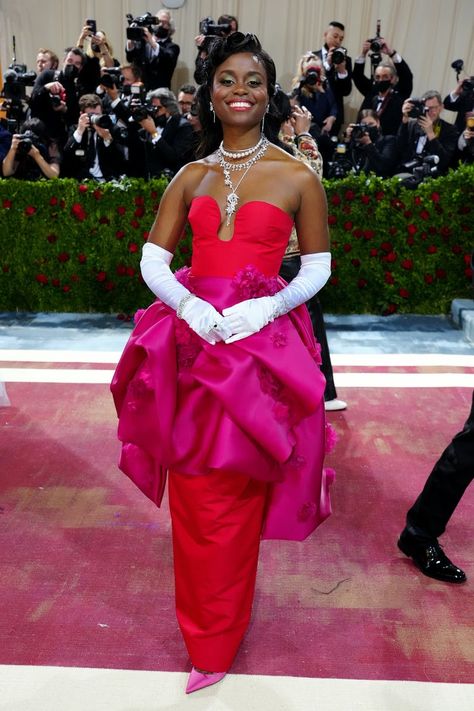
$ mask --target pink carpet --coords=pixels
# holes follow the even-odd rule
[[[444,682],[473,682],[474,640],[472,627],[474,564],[472,525],[474,510],[472,491],[463,498],[442,541],[447,553],[466,571],[470,580],[463,586],[452,586],[424,578],[395,546],[407,512],[436,459],[469,413],[471,391],[466,388],[389,389],[339,388],[339,395],[350,403],[348,411],[329,414],[340,438],[330,462],[338,474],[333,491],[333,516],[305,543],[265,542],[262,546],[253,621],[233,668],[233,672],[364,679],[399,679]],[[171,549],[168,511],[155,509],[116,468],[118,453],[115,415],[107,385],[6,384],[12,407],[0,409],[0,600],[0,663],[183,671],[190,667],[174,616]]]

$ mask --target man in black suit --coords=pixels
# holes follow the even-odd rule
[[[444,108],[448,110],[457,112],[455,124],[460,132],[464,130],[466,125],[466,114],[474,111],[474,77],[467,78],[465,77],[458,80],[457,87],[449,94],[445,98],[443,102]]]
[[[355,59],[353,73],[353,80],[356,87],[364,98],[359,110],[368,109],[375,110],[380,120],[382,133],[386,135],[396,135],[402,117],[401,108],[404,100],[411,96],[413,85],[413,76],[409,67],[396,50],[392,49],[384,38],[379,38],[380,50],[376,55],[372,50],[371,60],[374,68],[373,62],[376,57],[380,60],[383,54],[388,56],[391,61],[377,61],[372,77],[365,76],[364,71],[366,57],[371,48],[371,42],[368,40],[363,43],[361,55]]]
[[[324,33],[324,42],[323,47],[319,50],[317,50],[313,53],[320,58],[326,71],[326,78],[335,97],[338,111],[336,120],[331,130],[331,134],[337,135],[344,120],[344,97],[350,94],[352,87],[352,61],[347,52],[342,46],[344,38],[345,27],[342,23],[335,21],[331,21]]]
[[[458,131],[454,126],[439,118],[443,107],[441,96],[437,91],[431,90],[422,95],[421,100],[424,105],[422,114],[415,119],[410,116],[415,106],[409,98],[403,103],[402,110],[403,117],[397,136],[397,144],[400,157],[400,170],[404,164],[416,159],[434,155],[438,157],[437,169],[439,174],[446,173],[453,162],[458,142]]]
[[[185,164],[194,159],[194,135],[192,127],[185,117],[180,114],[178,103],[173,92],[165,88],[160,88],[150,93],[147,98],[153,108],[153,116],[149,115],[139,122],[145,134],[147,178],[155,177],[164,174],[172,176]]]
[[[427,480],[421,493],[406,515],[406,526],[399,537],[398,546],[403,553],[413,559],[417,567],[427,576],[447,582],[462,583],[467,579],[465,573],[447,558],[437,540],[443,533],[450,518],[474,476],[474,391],[471,411],[462,431],[456,434],[435,465]]]
[[[120,178],[126,171],[126,163],[120,128],[114,126],[110,117],[102,113],[101,99],[96,94],[85,94],[79,100],[80,117],[77,126],[71,128],[69,137],[64,148],[64,171],[67,176],[83,180],[87,178],[102,182]]]
[[[135,64],[141,69],[146,90],[153,90],[160,87],[170,87],[173,73],[175,69],[180,51],[180,47],[170,39],[176,30],[170,11],[163,9],[157,12],[158,25],[153,27],[153,32],[146,27],[142,28],[143,39],[136,41],[127,39],[126,56],[128,62]]]

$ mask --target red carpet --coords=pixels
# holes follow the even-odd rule
[[[474,564],[472,529],[474,510],[472,492],[468,492],[458,508],[442,541],[447,553],[469,574],[465,586],[452,586],[424,578],[395,547],[406,511],[420,490],[436,458],[467,417],[471,396],[470,388],[409,388],[405,389],[339,388],[339,395],[350,403],[348,411],[329,415],[340,436],[330,463],[338,471],[333,493],[334,515],[305,543],[265,542],[262,547],[253,622],[233,668],[234,672],[365,679],[399,679],[444,682],[473,682],[474,641],[472,628]],[[174,618],[171,548],[167,510],[157,511],[116,468],[118,453],[115,415],[107,385],[6,384],[12,407],[0,409],[0,595],[4,606],[0,620],[0,664],[54,665],[183,671],[189,662]]]

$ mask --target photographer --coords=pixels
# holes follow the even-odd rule
[[[10,148],[3,161],[2,166],[3,176],[32,181],[42,178],[58,178],[60,173],[60,161],[59,152],[56,144],[48,140],[45,126],[39,119],[29,119],[23,123],[20,134],[13,134]]]
[[[170,87],[173,73],[175,69],[181,48],[170,39],[176,30],[170,12],[162,8],[157,14],[156,18],[148,14],[134,19],[129,15],[129,26],[127,30],[126,61],[135,64],[141,69],[145,86],[148,91],[161,87]]]
[[[113,55],[113,49],[104,31],[97,31],[95,20],[86,20],[86,23],[82,29],[77,42],[78,47],[83,49],[87,57],[96,58],[99,63],[101,69],[106,68],[111,68],[119,66],[119,61]]]
[[[79,100],[80,115],[78,125],[70,129],[71,134],[64,148],[64,165],[67,176],[82,180],[89,178],[101,182],[118,179],[126,173],[126,166],[124,146],[121,137],[120,129],[114,125],[110,117],[102,112],[102,106],[100,98],[94,94],[85,94]]]
[[[194,133],[192,127],[185,117],[180,114],[175,95],[169,89],[161,88],[151,92],[148,96],[151,106],[147,116],[142,119],[136,118],[145,133],[145,146],[146,152],[147,178],[157,177],[163,174],[174,175],[184,164],[193,160],[194,152]]]
[[[465,77],[458,79],[456,88],[448,95],[444,98],[443,105],[446,110],[457,112],[455,124],[459,131],[463,131],[465,127],[465,118],[467,113],[474,111],[474,77]],[[462,67],[462,60],[457,60],[458,65]]]
[[[397,161],[397,145],[395,136],[383,136],[380,129],[380,121],[374,110],[366,109],[360,112],[357,124],[349,124],[345,132],[344,140],[348,145],[348,150],[356,173],[363,172],[367,173],[372,172],[382,178],[392,177]]]
[[[465,119],[466,123],[463,131],[459,137],[458,142],[458,152],[456,158],[465,163],[470,163],[474,162],[474,112],[468,112]]]
[[[238,22],[237,18],[231,15],[226,14],[219,16],[216,24],[211,17],[207,17],[200,21],[199,29],[200,34],[194,39],[198,52],[195,62],[194,80],[197,84],[201,84],[203,80],[204,63],[207,57],[209,48],[212,41],[218,37],[226,37],[238,30]]]
[[[351,93],[352,85],[352,63],[351,58],[347,55],[347,51],[342,45],[345,29],[343,24],[332,20],[324,34],[324,43],[322,48],[313,53],[321,59],[326,72],[326,77],[330,87],[335,97],[337,106],[337,117],[331,131],[332,135],[337,135],[341,126],[344,121],[344,97]]]
[[[377,28],[376,37],[367,40],[363,43],[360,56],[355,59],[354,65],[353,78],[355,86],[366,98],[370,95],[374,94],[374,82],[379,81],[375,75],[374,69],[382,63],[382,55],[387,55],[393,64],[395,75],[395,80],[391,83],[396,86],[398,94],[404,99],[408,98],[411,95],[413,87],[413,76],[409,67],[398,52],[389,45],[386,39],[380,36],[380,22],[377,22]],[[368,54],[372,65],[372,75],[370,78],[364,75],[365,62]],[[363,106],[360,108],[374,108],[367,106]]]
[[[424,93],[420,100],[411,98],[404,102],[402,108],[403,119],[397,135],[397,146],[400,158],[400,170],[406,169],[406,163],[429,156],[437,156],[438,160],[437,164],[438,174],[446,173],[453,162],[458,140],[458,132],[455,127],[441,119],[440,115],[443,108],[442,100],[438,91],[431,90]]]

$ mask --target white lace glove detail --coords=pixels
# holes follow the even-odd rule
[[[153,243],[146,243],[143,247],[141,263],[141,272],[145,282],[151,290],[159,299],[177,312],[177,316],[184,319],[193,331],[213,346],[217,341],[223,341],[231,335],[231,331],[224,318],[212,305],[196,296],[180,283],[173,274],[169,266],[173,257],[172,253]]]
[[[247,337],[259,331],[266,325],[277,317],[287,313],[310,299],[323,287],[330,275],[330,268],[331,254],[326,252],[305,255],[301,257],[301,267],[295,278],[283,289],[275,295],[256,298],[244,301],[223,310],[223,314],[226,318],[226,322],[232,329],[232,336],[226,339],[227,344]]]

